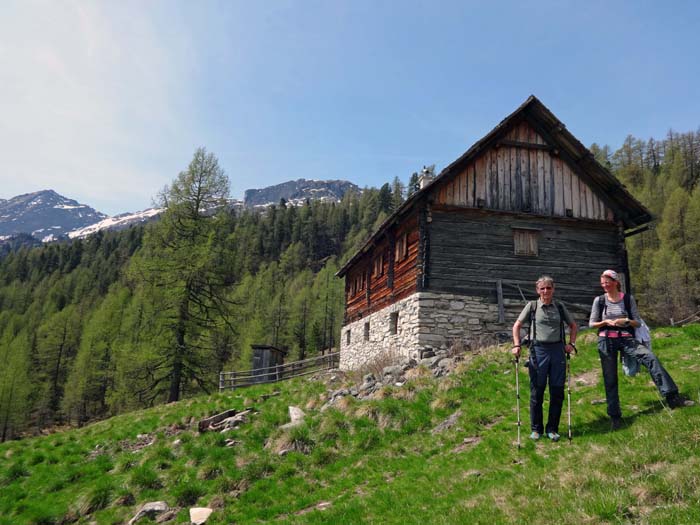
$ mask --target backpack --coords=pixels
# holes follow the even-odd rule
[[[535,317],[538,301],[539,300],[530,301],[530,310],[529,323],[528,338],[530,338],[528,342],[529,345],[534,345],[536,341],[536,328]],[[565,343],[565,331],[564,327],[565,319],[563,307],[558,301],[554,300],[554,303],[559,311],[560,319],[560,340]]]
[[[636,328],[629,327],[624,330],[631,332],[637,342],[645,346],[651,350],[651,337],[649,329],[646,323],[640,317],[640,326]],[[635,376],[639,370],[639,363],[637,359],[621,352],[620,357],[624,374],[630,377]],[[602,321],[607,305],[604,293],[598,298],[598,316]],[[630,294],[625,293],[623,297],[624,306],[628,317],[631,315],[631,303]]]

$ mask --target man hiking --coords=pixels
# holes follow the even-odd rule
[[[527,322],[529,327],[529,357],[528,364],[530,383],[530,403],[531,439],[538,440],[544,432],[551,441],[557,441],[561,438],[558,430],[564,397],[566,374],[566,356],[575,350],[577,327],[573,319],[563,304],[554,300],[554,279],[549,276],[541,276],[536,283],[536,290],[539,296],[538,300],[528,302],[512,328],[513,342],[512,354],[518,359],[521,352],[521,329]],[[544,395],[548,382],[550,395],[548,418],[546,426],[543,425],[543,407]],[[565,342],[565,323],[569,328],[569,344]]]

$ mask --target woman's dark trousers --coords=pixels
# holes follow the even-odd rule
[[[619,352],[623,352],[627,355],[632,356],[648,369],[651,377],[661,395],[665,397],[671,394],[678,393],[678,389],[675,383],[653,352],[645,346],[638,343],[633,337],[598,337],[598,348],[602,369],[605,387],[608,415],[612,418],[621,418],[621,412],[619,398],[617,364],[619,357]]]

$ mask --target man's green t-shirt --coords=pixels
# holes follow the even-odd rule
[[[535,315],[535,329],[537,342],[544,343],[555,343],[562,340],[561,336],[560,325],[561,322],[559,310],[554,301],[548,305],[543,304],[540,298],[538,299]],[[530,315],[531,305],[529,301],[517,319],[525,326],[529,328],[530,322]],[[566,307],[560,303],[564,317],[564,324],[568,325],[574,322]],[[534,335],[530,334],[530,339]]]

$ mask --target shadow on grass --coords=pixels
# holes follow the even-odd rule
[[[632,427],[637,419],[651,415],[660,413],[667,410],[658,400],[648,402],[641,408],[622,415],[623,424],[619,431],[623,431],[627,428]],[[574,434],[584,435],[593,434],[604,434],[614,432],[611,428],[611,419],[607,415],[601,416],[594,420],[590,421],[574,426],[573,430]]]

